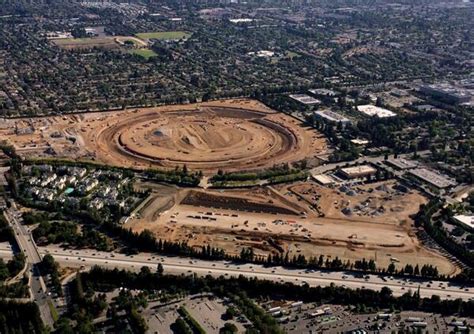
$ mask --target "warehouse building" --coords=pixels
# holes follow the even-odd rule
[[[333,124],[336,124],[341,123],[343,127],[351,123],[349,119],[344,116],[329,110],[320,110],[315,112],[314,111],[314,116],[318,119],[320,119],[325,122]]]
[[[392,166],[400,170],[405,170],[412,169],[418,167],[418,166],[417,162],[400,158],[396,159],[394,158],[390,158],[385,161],[386,163],[387,164]]]
[[[393,117],[397,115],[393,112],[389,110],[379,107],[372,105],[359,105],[358,107],[357,105],[357,110],[367,116],[372,117],[384,118]]]
[[[365,146],[369,144],[370,142],[370,141],[365,139],[361,139],[355,138],[357,139],[351,139],[350,142],[355,145],[358,146]]]
[[[470,102],[473,96],[472,91],[446,83],[439,83],[441,84],[422,85],[419,89],[421,93],[446,102],[455,104],[459,104],[466,103]]]
[[[336,91],[324,88],[321,88],[317,89],[313,89],[309,90],[309,93],[319,97],[329,97],[331,98],[336,97],[341,94],[337,93]]]
[[[340,169],[340,173],[346,178],[349,179],[353,179],[367,177],[376,174],[377,170],[373,167],[369,165],[362,165],[358,166],[350,167]]]
[[[322,174],[318,174],[316,175],[312,175],[313,179],[322,185],[327,186],[329,186],[335,184],[335,180],[331,177],[328,175]]]
[[[432,171],[425,168],[416,168],[418,169],[413,169],[409,171],[410,174],[423,181],[439,189],[443,189],[457,185],[456,183],[447,177]]]
[[[472,215],[457,215],[453,217],[455,221],[467,228],[468,230],[473,231],[474,231],[474,216]]]
[[[303,104],[308,105],[320,104],[321,102],[321,101],[311,96],[304,94],[290,94],[289,97]]]

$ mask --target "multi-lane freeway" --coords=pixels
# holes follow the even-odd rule
[[[306,283],[311,286],[328,286],[334,284],[351,288],[364,288],[378,290],[385,286],[390,288],[397,297],[410,290],[414,292],[420,288],[420,295],[427,298],[437,294],[444,299],[453,299],[460,298],[465,300],[474,299],[474,286],[467,287],[440,281],[418,280],[405,279],[394,277],[383,277],[375,275],[366,275],[362,277],[350,272],[331,272],[315,270],[302,270],[279,267],[268,267],[259,265],[235,263],[227,261],[209,261],[187,258],[162,256],[151,254],[128,255],[116,253],[100,252],[93,250],[70,250],[49,246],[39,248],[39,252],[43,255],[48,253],[52,255],[58,263],[64,266],[75,267],[90,267],[96,265],[109,268],[118,268],[138,271],[143,266],[147,266],[154,270],[160,262],[166,273],[174,274],[193,273],[200,275],[224,276],[229,277],[242,275],[248,277],[271,280],[277,282],[290,282],[298,284]]]

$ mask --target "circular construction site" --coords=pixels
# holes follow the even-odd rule
[[[191,169],[213,172],[219,169],[229,170],[258,169],[266,168],[281,163],[290,163],[311,157],[320,152],[325,143],[314,138],[314,132],[304,129],[292,118],[283,114],[238,108],[218,106],[201,106],[197,109],[160,111],[141,110],[135,113],[123,114],[115,122],[111,122],[95,133],[95,143],[108,160],[113,159],[135,165],[156,165],[166,167],[186,166]]]

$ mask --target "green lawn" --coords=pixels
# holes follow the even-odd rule
[[[156,32],[140,33],[136,34],[137,37],[141,39],[150,39],[169,40],[176,40],[178,39],[189,38],[192,34],[184,31],[167,31],[165,32]]]
[[[148,59],[157,55],[153,50],[149,49],[135,49],[128,51],[133,54],[138,55],[144,58]]]
[[[48,300],[48,304],[51,314],[52,317],[55,322],[59,319],[59,315],[51,300]]]

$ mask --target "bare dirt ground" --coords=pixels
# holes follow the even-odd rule
[[[86,49],[92,48],[94,47],[108,49],[119,49],[119,45],[114,39],[114,37],[98,37],[96,38],[80,38],[74,39],[70,38],[64,39],[56,39],[52,40],[52,44],[53,43],[61,48],[69,50]]]
[[[210,245],[225,249],[228,253],[239,254],[242,247],[253,247],[257,254],[266,255],[272,252],[288,252],[292,255],[303,254],[308,257],[323,255],[333,258],[337,256],[343,260],[374,259],[380,267],[387,267],[391,261],[397,261],[395,266],[403,266],[408,263],[415,265],[431,264],[437,266],[441,273],[454,274],[458,269],[442,256],[424,248],[417,240],[410,215],[417,212],[419,205],[426,202],[425,198],[416,192],[403,194],[393,189],[394,182],[390,182],[359,186],[356,195],[348,195],[340,191],[321,187],[312,182],[302,182],[290,185],[283,185],[273,188],[268,187],[242,190],[213,191],[207,190],[183,190],[170,193],[170,199],[167,203],[174,202],[161,211],[163,200],[157,201],[137,218],[129,220],[126,226],[138,231],[148,229],[155,233],[157,237],[168,240],[185,241],[194,246]],[[352,214],[348,216],[340,211],[347,207],[352,208]],[[361,207],[360,202],[369,204]],[[167,190],[161,190],[162,197]],[[318,207],[313,211],[310,206]]]
[[[326,140],[313,130],[303,128],[299,122],[289,116],[276,112],[254,100],[227,100],[209,103],[182,105],[130,110],[119,112],[94,113],[35,119],[8,120],[11,124],[8,128],[0,130],[0,140],[4,138],[13,143],[20,153],[25,151],[29,155],[59,157],[88,160],[97,160],[108,164],[140,168],[157,167],[172,168],[186,164],[188,168],[212,174],[221,169],[228,171],[261,169],[271,167],[276,164],[289,163],[312,158],[327,151]]]

